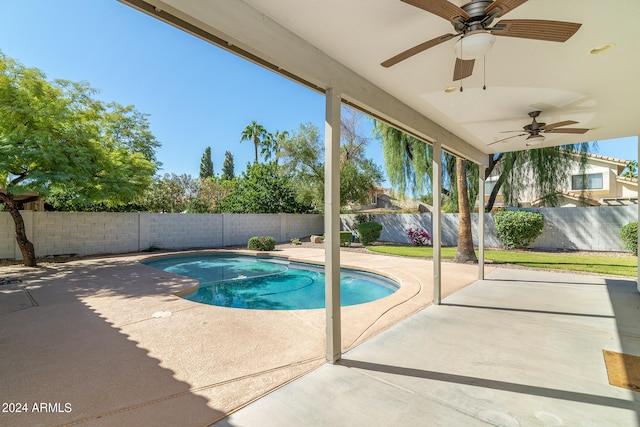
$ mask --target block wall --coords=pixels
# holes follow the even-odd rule
[[[271,235],[279,242],[286,242],[293,238],[323,233],[323,215],[278,214],[258,215],[224,214],[167,214],[145,213],[87,213],[22,211],[28,238],[34,244],[37,257],[64,255],[85,255],[136,252],[153,247],[167,249],[213,248],[236,245],[246,245],[249,238],[258,235]],[[16,242],[14,222],[8,212],[0,212],[0,259],[22,259],[21,254]]]

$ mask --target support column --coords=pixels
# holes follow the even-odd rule
[[[433,145],[433,166],[432,164],[433,174],[432,182],[433,196],[432,228],[433,238],[433,304],[438,306],[441,302],[441,216],[442,171],[442,156],[441,143],[437,140]]]
[[[486,166],[485,164],[479,164],[479,170],[478,207],[478,263],[479,267],[478,278],[480,280],[484,280],[485,268],[484,246],[485,244],[485,204],[484,206],[485,198]]]
[[[340,276],[340,254],[339,237],[340,219],[339,215],[340,209],[340,122],[341,96],[333,87],[326,91],[325,145],[325,181],[324,185],[325,205],[324,213],[325,249],[325,290],[326,312],[326,362],[333,364],[341,358]]]

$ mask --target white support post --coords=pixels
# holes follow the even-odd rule
[[[441,302],[441,211],[441,203],[442,181],[441,183],[442,156],[441,143],[437,140],[433,145],[433,159],[432,163],[433,175],[432,181],[433,195],[432,229],[433,235],[433,304],[438,306]]]
[[[480,164],[479,167],[478,209],[478,263],[479,267],[478,278],[480,280],[484,280],[485,270],[485,256],[484,252],[485,238],[485,218],[484,211],[486,174],[486,164]]]
[[[341,94],[331,87],[326,93],[325,146],[325,202],[324,217],[325,245],[325,290],[326,312],[326,362],[333,364],[341,358],[340,266],[340,254],[339,237],[340,219],[339,215],[340,209],[340,125]]]

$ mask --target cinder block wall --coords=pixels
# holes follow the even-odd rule
[[[292,238],[323,233],[323,217],[319,215],[277,214],[263,215],[219,214],[166,214],[144,213],[84,213],[22,211],[28,238],[35,246],[37,257],[41,257],[72,254],[82,256],[87,255],[135,252],[153,247],[167,249],[211,248],[235,245],[245,245],[250,238],[257,235],[271,235],[279,242],[286,242]],[[22,259],[21,253],[15,239],[15,228],[13,220],[8,212],[0,212],[0,259]]]
[[[547,208],[535,209],[545,216],[545,224],[542,235],[530,246],[535,249],[556,250],[619,251],[624,251],[619,234],[620,227],[631,222],[637,221],[637,206],[605,207]],[[380,240],[389,242],[410,243],[405,229],[421,227],[433,235],[431,212],[423,214],[374,214],[373,219],[383,225]],[[458,214],[443,214],[441,218],[442,224],[442,246],[457,246]],[[485,247],[501,247],[503,243],[498,239],[492,213],[485,214]],[[341,225],[343,230],[351,230],[355,228],[354,223],[355,215],[341,215]],[[478,243],[478,214],[471,214],[474,245]]]

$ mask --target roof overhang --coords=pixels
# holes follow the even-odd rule
[[[425,141],[439,141],[444,149],[478,163],[484,163],[489,153],[527,149],[525,137],[510,138],[506,143],[491,143],[508,136],[502,131],[519,130],[531,122],[527,112],[541,110],[539,121],[552,122],[572,120],[589,129],[585,135],[548,133],[543,146],[555,146],[580,142],[640,135],[640,123],[635,112],[640,93],[637,72],[640,68],[640,28],[635,21],[640,14],[640,2],[628,0],[609,5],[599,0],[539,0],[526,2],[508,14],[507,19],[539,19],[568,21],[583,24],[577,33],[563,43],[500,36],[486,56],[486,64],[478,59],[473,76],[462,81],[464,91],[443,92],[444,88],[461,84],[452,81],[454,59],[452,39],[389,68],[380,67],[382,61],[412,46],[453,30],[451,24],[443,19],[399,0],[323,0],[243,0],[120,0],[153,16],[320,92],[333,88],[346,103]],[[615,48],[599,55],[588,55],[589,49],[606,43],[613,43]],[[450,0],[457,5],[463,5],[467,0]]]

